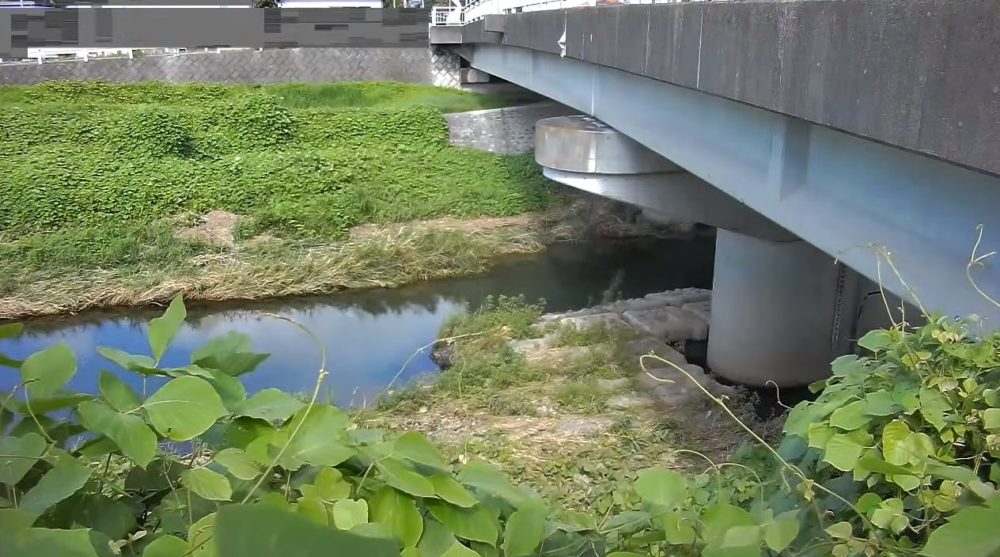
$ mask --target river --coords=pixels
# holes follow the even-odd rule
[[[605,296],[637,297],[652,292],[684,287],[711,288],[714,238],[699,236],[681,239],[604,240],[554,245],[541,254],[500,260],[490,272],[478,276],[421,283],[400,288],[353,291],[326,296],[188,307],[188,319],[162,362],[166,367],[188,365],[191,353],[209,339],[235,330],[251,337],[255,351],[272,354],[254,372],[241,377],[249,394],[271,386],[293,393],[312,392],[319,361],[319,351],[308,337],[288,322],[264,315],[270,313],[293,319],[313,332],[328,349],[330,374],[321,398],[347,408],[368,404],[396,374],[401,385],[421,375],[438,371],[426,350],[407,361],[420,348],[432,342],[442,324],[454,314],[480,306],[488,296],[523,295],[530,303],[544,298],[546,311],[563,311],[600,303]],[[149,354],[145,323],[159,313],[145,308],[114,311],[94,311],[75,316],[36,319],[25,322],[25,331],[19,338],[0,340],[0,353],[20,359],[57,342],[67,342],[78,358],[78,371],[67,387],[80,392],[95,392],[100,370],[114,370],[135,387],[142,385],[139,377],[120,370],[95,352],[95,346],[109,346],[137,354]],[[8,391],[18,382],[18,376],[0,369],[0,390]]]

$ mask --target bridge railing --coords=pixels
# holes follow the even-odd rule
[[[457,6],[433,6],[431,12],[431,26],[454,26],[463,25],[464,21],[464,9]]]
[[[454,6],[442,7],[434,7],[432,11],[432,26],[443,25],[461,25],[479,20],[488,15],[562,9],[603,5],[677,3],[690,0],[470,0],[461,9]],[[436,15],[438,10],[450,12],[454,10],[461,10],[461,16],[454,16]]]

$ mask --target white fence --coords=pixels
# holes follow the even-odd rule
[[[472,0],[460,8],[456,6],[435,6],[432,10],[431,26],[454,25],[463,25],[483,18],[487,15],[498,14],[504,14],[594,6],[601,5],[677,3],[690,0],[620,0],[616,2],[605,0]]]

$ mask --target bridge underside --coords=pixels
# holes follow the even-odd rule
[[[848,266],[906,299],[916,294],[923,306],[955,315],[979,314],[997,323],[1000,311],[975,290],[966,273],[980,224],[985,224],[981,252],[1000,246],[1000,222],[996,218],[1000,204],[1000,181],[996,177],[741,103],[607,67],[524,48],[484,44],[466,45],[460,51],[473,67],[512,82],[594,116]],[[985,292],[1000,293],[1000,268],[988,259],[971,273]],[[886,251],[907,282],[905,286],[879,257],[880,248]]]

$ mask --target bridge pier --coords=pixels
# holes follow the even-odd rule
[[[801,386],[829,376],[829,361],[848,350],[858,294],[857,274],[804,241],[777,242],[719,229],[717,236],[708,356],[708,365],[714,373],[737,383],[762,386],[771,381],[781,386]]]
[[[591,117],[573,116],[540,120],[536,126],[536,159],[547,177],[573,187],[642,207],[670,217],[718,226],[707,363],[713,372],[735,383],[763,386],[771,381],[780,386],[801,386],[829,376],[829,361],[849,350],[859,296],[858,275],[829,256],[715,188]]]

